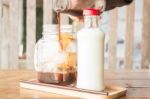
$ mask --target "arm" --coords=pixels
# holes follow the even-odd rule
[[[82,9],[85,8],[92,8],[95,3],[95,1],[100,1],[98,5],[103,4],[100,2],[106,1],[106,4],[105,11],[111,10],[117,7],[119,7],[124,6],[129,4],[134,0],[63,0],[67,3],[62,3],[62,0],[52,0],[54,1],[54,5],[55,5],[59,2],[61,6],[59,7],[59,6],[55,8],[60,8],[58,9],[63,10],[65,11],[62,12],[68,11],[65,13],[68,13],[71,18],[71,19],[76,20],[80,20],[78,21],[82,20]],[[67,7],[67,10],[65,10],[63,9],[66,9]]]
[[[93,3],[97,0],[71,0],[71,5],[70,9],[79,9],[77,10],[84,8],[91,7],[95,4]],[[114,7],[119,7],[130,4],[133,0],[106,0],[106,6],[105,11],[107,11],[116,8]]]
[[[133,0],[106,0],[106,6],[105,11],[106,11],[116,8],[114,7],[119,7],[130,4]]]

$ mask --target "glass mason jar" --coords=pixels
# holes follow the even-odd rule
[[[35,47],[35,53],[34,57],[35,69],[37,71],[38,75],[38,79],[40,82],[57,84],[64,85],[70,84],[75,82],[76,80],[76,73],[77,75],[76,68],[77,63],[76,60],[76,38],[72,30],[72,26],[71,25],[67,25],[61,26],[61,42],[60,40],[59,42],[58,33],[58,25],[44,25],[43,28],[43,36],[37,43]],[[63,46],[63,51],[60,46],[60,42]]]

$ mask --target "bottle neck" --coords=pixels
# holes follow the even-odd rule
[[[84,16],[84,27],[87,28],[98,28],[99,27],[99,23],[100,17],[98,16]]]

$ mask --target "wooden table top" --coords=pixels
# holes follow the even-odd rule
[[[25,80],[29,79],[36,78],[36,73],[35,71],[27,70],[0,70],[0,98],[11,98],[15,99],[22,98],[48,98],[55,99],[53,98],[64,99],[80,99],[67,96],[50,93],[38,91],[21,88],[20,89],[19,82],[19,81],[24,79]],[[108,84],[118,85],[120,86],[127,87],[127,94],[125,97],[121,97],[121,99],[131,98],[133,99],[150,98],[150,72],[148,71],[144,71],[144,70],[142,71],[105,71],[105,83]]]

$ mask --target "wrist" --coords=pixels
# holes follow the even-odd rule
[[[124,0],[125,2],[130,3],[134,0]]]
[[[113,9],[116,7],[119,7],[130,4],[133,0],[106,0],[106,7],[105,11]]]

